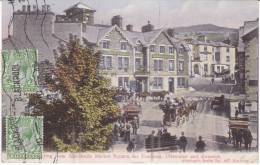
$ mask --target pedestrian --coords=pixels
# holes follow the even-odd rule
[[[237,118],[239,113],[239,112],[237,108],[236,106],[235,109],[235,118]]]
[[[241,113],[245,113],[245,102],[246,101],[242,100],[240,101],[238,107],[239,105],[239,112]]]
[[[134,117],[134,119],[131,124],[132,124],[133,134],[136,135],[137,135],[138,123],[137,117]]]
[[[239,101],[238,106],[239,113],[242,113],[243,109],[242,111],[243,107],[242,103],[243,105],[242,101]]]
[[[148,137],[149,138],[153,138],[155,135],[155,131],[153,129],[151,133]]]
[[[125,134],[125,141],[128,142],[130,141],[131,125],[128,123],[126,123]]]
[[[184,153],[186,150],[187,142],[187,138],[184,136],[184,131],[183,133],[182,131],[181,136],[179,139],[179,144],[180,148]]]
[[[115,142],[116,141],[118,141],[119,129],[119,125],[117,121],[114,125],[113,132]]]
[[[214,77],[212,77],[211,82],[211,84],[214,84]]]
[[[167,130],[165,127],[163,130],[162,138],[169,138],[171,135]]]
[[[130,152],[134,152],[135,150],[135,146],[136,148],[135,143],[135,139],[131,139],[133,140],[130,140],[127,147],[127,151]]]
[[[195,152],[204,152],[205,150],[206,145],[204,141],[202,140],[202,136],[199,136],[199,141],[197,141],[196,146]]]
[[[157,136],[162,136],[162,129],[158,129]]]

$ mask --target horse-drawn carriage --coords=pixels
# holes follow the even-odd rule
[[[169,126],[173,125],[172,124],[172,122],[176,122],[177,126],[189,119],[189,117],[193,115],[194,116],[197,110],[197,101],[189,101],[191,102],[183,103],[179,104],[179,103],[172,104],[168,104],[164,103],[159,104],[160,109],[164,112],[163,120],[163,124]]]
[[[128,122],[129,120],[130,122],[133,121],[135,119],[137,119],[139,125],[139,113],[141,113],[141,106],[134,103],[130,103],[122,107],[123,116],[124,120]]]
[[[219,96],[221,97],[214,97],[211,101],[211,109],[214,110],[219,110],[226,111],[227,105],[228,107],[228,103],[227,99],[225,99],[224,95]]]
[[[242,142],[244,142],[247,147],[249,146],[247,145],[251,146],[252,138],[252,136],[250,130],[248,129],[249,123],[249,119],[246,117],[242,117],[240,118],[230,118],[229,123],[229,141],[236,147],[241,147]],[[245,140],[242,140],[243,139]]]
[[[173,122],[174,122],[176,118],[176,115],[177,105],[173,104],[160,103],[162,104],[159,104],[160,109],[162,110],[164,114],[163,119],[163,124],[166,125],[170,126],[172,123]]]

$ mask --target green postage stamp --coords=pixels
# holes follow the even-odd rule
[[[43,117],[21,116],[20,117],[16,116],[7,116],[6,119],[6,147],[7,159],[42,159],[43,143]]]
[[[2,80],[3,90],[6,92],[10,92],[8,93],[15,92],[19,93],[21,92],[25,92],[29,93],[37,91],[38,87],[37,86],[37,68],[36,70],[37,62],[37,51],[32,49],[23,49],[25,50],[10,51],[6,50],[2,52],[2,65],[3,75]]]

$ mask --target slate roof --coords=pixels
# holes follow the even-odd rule
[[[205,42],[203,41],[193,40],[192,39],[191,44],[198,45],[206,45],[218,47],[233,47],[233,46],[226,44],[222,42],[211,41]]]
[[[165,34],[173,44],[176,48],[182,49],[183,48],[188,51],[189,50],[190,50],[187,44],[179,39],[168,36],[164,29],[156,29],[152,31],[148,32],[142,32],[132,31],[122,30],[115,25],[116,26],[103,26],[91,25],[87,25],[86,27],[86,31],[87,32],[83,33],[83,37],[89,42],[95,44],[97,44],[101,39],[105,37],[105,35],[111,31],[112,29],[117,27],[120,31],[124,37],[126,37],[127,40],[129,40],[130,44],[135,45],[139,40],[143,45],[147,46],[162,33],[165,32]]]
[[[87,9],[87,10],[92,11],[96,11],[96,10],[81,2],[79,2],[74,5],[70,7],[63,11],[66,12],[66,11],[71,9],[74,8]]]

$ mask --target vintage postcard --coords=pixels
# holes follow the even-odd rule
[[[6,163],[88,163],[92,162],[117,163],[259,163],[259,115],[258,111],[259,59],[259,2],[254,0],[111,0],[5,0],[0,3],[2,8],[1,87],[1,149],[1,162]]]

